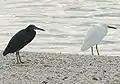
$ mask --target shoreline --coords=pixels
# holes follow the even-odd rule
[[[15,54],[10,54],[6,56],[2,57],[2,53],[0,50],[0,66],[1,64],[0,71],[0,75],[1,73],[0,79],[0,83],[3,84],[115,84],[113,83],[118,84],[120,83],[120,56],[98,56],[86,55],[74,54],[54,53],[40,52],[42,53],[26,52],[22,51],[20,53],[22,60],[26,63],[22,64],[16,64],[16,58]]]

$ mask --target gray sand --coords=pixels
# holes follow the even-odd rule
[[[14,54],[10,54],[4,57],[3,58],[1,51],[0,53],[0,75],[1,73],[0,80],[0,84],[120,84],[120,57],[118,56],[90,56],[92,55],[87,56],[76,54],[70,54],[52,53],[38,53],[22,52],[20,53],[22,57],[22,60],[26,63],[22,64],[16,64],[16,58]]]

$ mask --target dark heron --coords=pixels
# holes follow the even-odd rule
[[[3,53],[4,56],[8,54],[8,53],[12,53],[16,52],[17,62],[18,63],[23,63],[21,60],[21,58],[19,54],[19,51],[25,46],[32,41],[36,34],[36,31],[33,30],[37,30],[46,31],[43,29],[39,28],[34,25],[29,25],[27,28],[23,29],[14,35],[9,42]]]

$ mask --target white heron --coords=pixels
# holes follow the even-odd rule
[[[98,55],[99,55],[98,46],[98,45],[101,41],[106,35],[108,31],[108,28],[117,29],[117,28],[110,26],[109,26],[105,24],[100,23],[100,24],[95,25],[94,27],[89,30],[83,43],[81,47],[82,52],[83,51],[88,50],[91,46],[92,55],[94,55],[93,50],[93,46],[96,45],[96,50]]]

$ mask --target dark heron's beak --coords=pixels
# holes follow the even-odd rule
[[[35,27],[36,30],[46,31],[45,30],[41,28]]]
[[[117,29],[117,28],[110,26],[108,26],[108,28]]]

